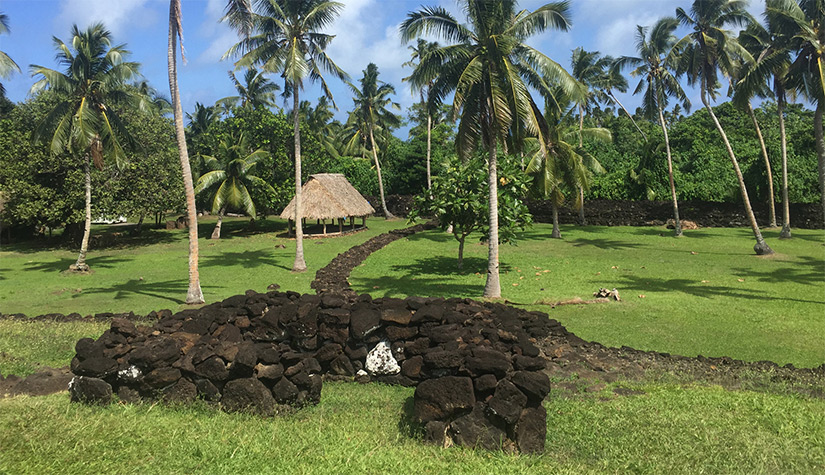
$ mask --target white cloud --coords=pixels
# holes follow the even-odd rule
[[[64,35],[74,23],[82,29],[95,22],[103,22],[107,29],[111,31],[115,39],[123,38],[128,30],[146,28],[155,24],[160,18],[158,12],[148,0],[67,0],[60,3],[61,8],[54,21],[59,36]]]

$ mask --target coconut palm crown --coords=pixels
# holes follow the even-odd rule
[[[15,72],[19,73],[21,68],[4,52],[0,50],[0,77],[4,78],[8,78]],[[9,27],[8,16],[4,14],[0,13],[0,34],[7,34],[10,32]],[[1,82],[0,84],[0,96],[5,96],[5,89]]]

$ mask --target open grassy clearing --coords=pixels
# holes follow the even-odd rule
[[[407,388],[345,383],[326,384],[321,404],[289,416],[268,419],[236,414],[227,414],[201,407],[173,408],[146,405],[94,408],[70,403],[65,395],[0,399],[0,445],[3,449],[0,472],[19,473],[79,472],[154,473],[447,473],[594,473],[615,472],[664,473],[810,473],[825,470],[825,413],[822,401],[747,392],[729,392],[718,388],[657,385],[634,386],[649,392],[642,396],[612,398],[610,392],[568,399],[548,398],[548,432],[546,453],[541,456],[515,456],[453,448],[446,451],[421,442],[419,430],[407,422],[412,390]]]
[[[183,303],[188,285],[188,244],[186,230],[148,230],[139,239],[125,238],[122,244],[115,247],[89,250],[88,262],[94,272],[90,275],[71,275],[63,272],[77,259],[77,249],[44,249],[30,245],[2,246],[0,254],[0,313],[24,313],[31,316],[49,313],[79,313],[83,315],[104,312],[135,312],[139,314],[166,308],[176,311],[186,307]],[[406,225],[404,220],[387,221],[379,218],[368,221],[369,230],[341,237],[305,240],[305,253],[308,269],[305,273],[297,274],[291,272],[295,252],[294,241],[283,236],[286,231],[286,222],[278,219],[259,221],[254,231],[248,231],[248,219],[228,218],[224,220],[222,238],[214,241],[207,239],[214,227],[215,217],[200,221],[200,278],[206,301],[213,302],[252,289],[261,292],[270,284],[277,283],[285,290],[311,292],[309,285],[318,269],[324,266],[339,253],[376,235]],[[102,228],[123,232],[128,229],[114,226]]]
[[[547,312],[581,337],[612,346],[626,346],[685,355],[726,356],[752,361],[767,360],[812,368],[825,362],[825,295],[822,290],[825,279],[825,238],[821,230],[794,230],[793,240],[778,240],[778,230],[765,231],[765,237],[778,255],[759,258],[752,253],[752,236],[749,229],[712,228],[689,231],[680,240],[670,237],[670,230],[658,228],[562,226],[564,240],[550,239],[551,226],[538,223],[524,233],[516,246],[501,246],[502,296],[509,301]],[[457,243],[451,236],[436,230],[420,233],[395,242],[370,256],[349,278],[356,290],[378,296],[402,297],[407,295],[479,297],[484,289],[487,246],[477,245],[478,235],[468,237],[464,272],[456,271]],[[623,296],[622,303],[560,306],[554,309],[536,302],[554,302],[576,297],[589,298],[599,287],[618,288]]]

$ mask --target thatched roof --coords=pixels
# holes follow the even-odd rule
[[[309,180],[302,186],[302,218],[313,219],[332,219],[353,216],[364,216],[374,214],[375,210],[349,182],[343,174],[316,174],[310,176]],[[295,210],[294,197],[280,215],[281,219],[294,219]]]

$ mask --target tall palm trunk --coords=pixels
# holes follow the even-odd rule
[[[825,112],[825,105],[821,99],[817,105],[814,117],[815,144],[818,158],[819,180],[821,195],[821,206],[823,214],[823,222],[825,222],[825,138],[823,135],[823,112]]]
[[[779,237],[785,239],[791,238],[788,186],[787,151],[787,143],[784,118],[784,108],[785,104],[784,91],[784,85],[781,90],[777,91],[777,107],[780,131],[781,156],[782,164],[782,174],[783,178],[782,185],[783,217],[783,226]]]
[[[426,159],[427,187],[428,191],[431,190],[431,143],[432,121],[432,116],[428,113],[427,122],[427,144]]]
[[[294,139],[295,171],[295,211],[296,239],[296,253],[294,263],[292,268],[293,272],[304,272],[307,268],[304,257],[302,215],[302,189],[301,150],[299,124],[299,94],[298,87],[293,84],[293,105]]]
[[[633,117],[625,107],[611,91],[607,91],[607,95],[622,109],[629,118],[637,130],[641,135],[646,142],[647,138]]]
[[[380,164],[378,160],[376,144],[374,138],[372,125],[369,130],[373,156],[378,178],[381,203],[384,214],[386,219],[391,219],[396,217],[388,210],[385,199],[382,175]]]
[[[746,110],[753,123],[761,149],[766,168],[769,193],[769,207],[770,227],[776,227],[777,225],[775,207],[773,183],[772,170],[769,157],[766,148],[764,139],[759,125],[750,102],[748,102],[746,106]]]
[[[661,106],[657,102],[657,106],[660,125],[662,129],[665,141],[668,170],[669,183],[673,205],[674,221],[674,237],[681,237],[683,234],[679,214],[677,197],[673,172],[672,157],[669,142],[669,137]]]
[[[492,144],[488,144],[489,152],[488,164],[489,210],[488,262],[487,277],[483,297],[490,298],[501,298],[501,289],[499,271],[499,248],[498,227],[497,166],[497,160],[495,140],[491,140]]]
[[[218,220],[214,229],[211,235],[210,239],[220,239],[221,235],[222,224],[222,220],[225,212],[225,208],[220,208],[218,215]]]
[[[578,189],[579,199],[579,224],[583,226],[586,225],[586,222],[584,210],[584,193],[583,186],[579,185]],[[583,120],[584,108],[579,104],[579,132],[578,136],[579,140],[579,148],[583,148]]]
[[[91,181],[90,158],[90,154],[88,151],[85,155],[84,169],[85,181],[85,213],[84,232],[81,244],[80,252],[76,263],[70,266],[70,270],[74,272],[88,272],[90,269],[86,261],[86,257],[90,235],[91,219]]]
[[[176,43],[180,18],[180,0],[170,0],[170,10],[168,44],[168,72],[170,87],[170,93],[174,108],[174,119],[176,136],[180,159],[187,207],[189,243],[189,285],[185,302],[189,304],[196,304],[205,303],[199,280],[198,259],[199,254],[198,241],[197,215],[193,182],[183,124],[183,113],[178,90],[176,63]]]
[[[562,237],[560,231],[559,223],[558,218],[558,207],[554,199],[553,200],[551,196],[552,216],[552,221],[553,227],[551,235],[551,238],[561,239]]]
[[[726,134],[711,107],[707,98],[707,85],[705,77],[703,75],[700,93],[701,100],[713,121],[722,139],[736,174],[745,208],[746,214],[752,228],[756,241],[754,248],[755,254],[760,255],[773,254],[774,252],[764,240],[753,213],[748,194],[739,165]]]

